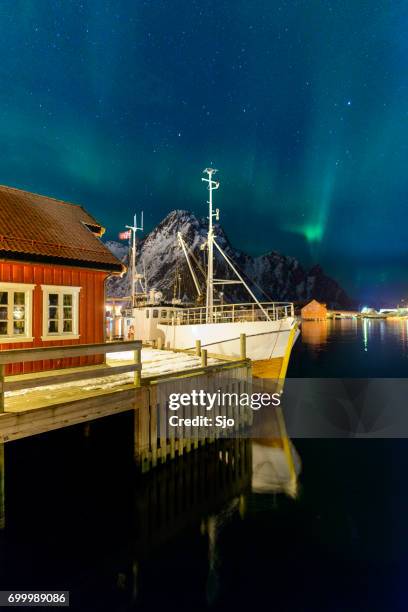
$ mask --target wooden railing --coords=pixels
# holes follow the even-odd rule
[[[142,341],[138,341],[90,344],[19,349],[0,351],[0,412],[4,412],[4,392],[56,384],[67,383],[75,381],[116,375],[128,372],[134,372],[134,386],[141,386],[141,357]],[[122,351],[134,351],[134,363],[116,366],[102,366],[87,368],[79,368],[74,371],[69,371],[65,374],[57,374],[50,369],[50,375],[31,378],[24,374],[18,380],[7,381],[5,375],[5,367],[9,364],[76,357],[82,357]]]
[[[252,410],[245,406],[241,406],[239,401],[232,400],[230,405],[215,405],[212,411],[204,414],[211,416],[213,425],[200,424],[188,425],[183,424],[171,426],[168,419],[171,414],[176,415],[182,419],[193,419],[203,414],[198,406],[182,406],[175,412],[169,411],[169,396],[175,392],[182,392],[191,395],[193,391],[201,389],[211,393],[230,393],[238,396],[249,391],[249,386],[252,380],[250,360],[246,358],[179,372],[178,376],[167,374],[143,378],[144,387],[149,393],[137,409],[135,428],[136,434],[137,462],[143,472],[175,458],[198,448],[221,437],[235,437],[252,422]],[[233,418],[234,423],[231,427],[224,429],[213,426],[217,417]]]

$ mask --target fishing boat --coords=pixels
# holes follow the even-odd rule
[[[208,185],[209,199],[208,234],[203,248],[207,250],[207,261],[205,305],[191,307],[180,304],[164,304],[152,291],[148,300],[135,300],[131,318],[127,321],[134,326],[135,336],[146,342],[155,341],[165,348],[176,349],[194,349],[198,340],[209,353],[234,357],[239,357],[241,350],[241,333],[246,335],[246,354],[254,363],[254,374],[264,377],[277,377],[276,368],[270,369],[271,360],[284,357],[295,341],[299,332],[294,314],[294,304],[289,302],[260,302],[231,259],[218,243],[214,233],[214,219],[219,221],[219,209],[213,210],[213,192],[219,188],[220,183],[214,179],[215,169],[206,167],[202,180]],[[217,304],[215,298],[216,286],[241,284],[246,290],[251,298],[251,302]],[[214,277],[214,251],[218,252],[232,272],[233,278],[223,279]],[[178,240],[187,261],[189,270],[200,298],[202,293],[183,237],[179,233]],[[133,250],[132,268],[135,274],[135,250]]]

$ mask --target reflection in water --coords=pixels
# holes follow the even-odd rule
[[[364,351],[367,352],[368,348],[368,327],[370,322],[371,322],[368,318],[364,318],[363,321],[363,337]]]
[[[405,377],[407,370],[408,349],[407,334],[407,320],[399,319],[386,320],[382,319],[330,319],[326,321],[303,321],[301,327],[301,337],[295,344],[289,365],[287,376],[293,378],[351,377],[370,378],[382,377],[386,378]]]
[[[301,338],[304,343],[314,346],[318,346],[325,343],[327,340],[329,320],[314,321],[310,321],[304,320],[301,326]]]
[[[228,509],[230,502],[239,509],[238,498],[250,491],[252,468],[252,451],[250,439],[236,440],[217,440],[210,446],[184,456],[158,469],[154,470],[144,478],[136,496],[137,522],[141,529],[137,531],[137,547],[139,556],[143,556],[173,537],[180,531],[196,524],[201,526],[201,531],[207,531],[206,523],[208,517],[225,505]]]
[[[222,532],[237,516],[244,520],[246,511],[246,499],[250,493],[267,495],[271,494],[284,493],[292,498],[296,497],[298,490],[298,478],[301,468],[301,462],[295,448],[287,436],[282,409],[278,407],[268,412],[267,424],[263,418],[262,429],[265,433],[270,432],[272,437],[257,438],[250,442],[252,462],[251,467],[251,488],[225,504],[222,510],[215,514],[210,515],[203,523],[202,531],[208,535],[208,575],[206,585],[206,600],[211,606],[218,599],[221,583],[220,573],[222,557],[219,548],[219,540]],[[239,440],[238,445],[243,443]]]
[[[255,493],[278,493],[283,492],[292,497],[296,497],[297,493],[297,480],[301,467],[300,459],[293,445],[289,440],[285,441],[278,439],[276,440],[270,440],[268,444],[265,441],[259,442],[254,441],[252,447],[253,464],[252,491]],[[288,449],[284,448],[288,445]]]
[[[131,418],[126,414],[96,421],[85,430],[79,426],[7,445],[6,463],[10,468],[6,480],[7,493],[6,528],[0,535],[0,582],[10,588],[41,588],[71,590],[71,609],[88,610],[151,610],[152,597],[158,609],[177,603],[180,591],[179,577],[196,601],[195,611],[219,600],[221,584],[225,585],[225,551],[220,545],[227,534],[238,531],[251,520],[254,498],[275,504],[277,492],[290,499],[296,494],[300,460],[287,438],[281,414],[274,413],[272,438],[217,440],[208,446],[186,454],[142,476],[134,475],[132,453]],[[75,453],[66,453],[67,448],[75,448]],[[156,588],[160,577],[160,593]]]
[[[218,440],[206,448],[188,453],[140,478],[133,471],[133,416],[124,414],[92,423],[85,434],[79,426],[6,445],[6,529],[0,533],[0,580],[6,589],[70,589],[72,610],[91,610],[152,612],[156,610],[203,611],[251,610],[269,601],[276,610],[325,612],[339,610],[366,612],[396,610],[389,598],[399,578],[401,599],[406,603],[405,583],[408,530],[406,519],[407,495],[404,487],[396,487],[395,482],[403,482],[408,464],[406,440],[295,440],[304,465],[299,488],[300,459],[280,420],[281,413],[273,413],[256,440]],[[383,342],[379,322],[374,320],[365,328],[370,351],[364,351],[364,322],[329,321],[319,344],[307,344],[307,335],[296,343],[290,368],[301,376],[369,376],[406,375],[408,358],[407,322],[384,322]]]
[[[218,595],[220,587],[220,578],[219,573],[221,562],[221,557],[218,547],[218,542],[219,536],[224,527],[233,520],[234,516],[238,514],[243,518],[243,508],[245,501],[244,495],[234,499],[221,510],[218,514],[214,514],[208,517],[206,521],[205,529],[204,533],[208,535],[208,575],[206,585],[206,599],[208,603],[213,604]]]

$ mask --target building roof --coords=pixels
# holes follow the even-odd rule
[[[115,272],[121,272],[125,269],[123,265],[99,239],[105,229],[81,206],[21,190],[0,185],[0,259],[7,259],[48,262],[95,268]]]
[[[327,304],[318,302],[316,299],[312,299],[311,301],[304,306],[303,306],[302,310],[310,308],[326,308],[326,305]]]

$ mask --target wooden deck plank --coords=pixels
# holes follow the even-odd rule
[[[13,412],[0,413],[0,443],[7,442],[69,426],[135,409],[136,405],[142,401],[143,394],[147,393],[146,389],[133,387],[129,389],[122,389],[111,392],[54,405],[39,407],[35,410],[29,410]]]
[[[10,380],[11,377],[6,379],[4,386],[4,391],[13,391],[31,388],[36,388],[42,386],[51,386],[59,383],[64,384],[72,382],[89,380],[94,378],[114,376],[139,370],[141,366],[134,363],[114,367],[110,366],[104,366],[97,368],[94,366],[86,370],[82,367],[74,368],[70,373],[65,370],[50,374],[48,370],[48,376],[36,376],[16,375],[14,380]],[[62,381],[57,381],[59,376]]]

